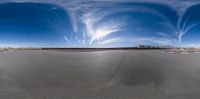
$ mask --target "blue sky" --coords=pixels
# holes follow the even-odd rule
[[[65,44],[65,40],[63,39],[64,35],[66,35],[70,36],[73,31],[69,17],[65,10],[56,6],[48,4],[43,4],[23,3],[6,3],[0,5],[0,37],[1,43],[4,45],[19,46],[28,46],[32,47],[39,46],[62,46]]]
[[[194,47],[200,47],[200,23],[200,3],[192,0],[184,0],[181,2],[178,0],[169,1],[149,0],[105,0],[84,0],[86,1],[74,0],[70,1],[48,0],[44,1],[40,0],[10,0],[0,2],[0,47],[4,47],[8,46],[15,47],[131,47],[141,45],[171,46]]]

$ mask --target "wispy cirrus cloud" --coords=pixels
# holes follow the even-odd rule
[[[73,39],[77,41],[77,43],[84,44],[102,44],[113,43],[121,41],[126,41],[127,37],[116,36],[109,39],[104,40],[106,37],[117,32],[125,30],[132,30],[129,28],[125,28],[124,29],[125,25],[129,25],[128,21],[120,21],[120,18],[116,19],[110,19],[104,20],[104,18],[113,14],[121,12],[143,12],[152,14],[166,21],[158,23],[164,23],[165,26],[172,28],[176,28],[173,23],[170,23],[170,18],[161,11],[152,7],[149,6],[149,4],[155,4],[161,6],[165,6],[165,5],[173,10],[175,10],[180,18],[182,17],[186,10],[188,8],[196,4],[200,4],[200,1],[194,0],[182,0],[180,3],[180,0],[125,0],[72,0],[1,0],[0,3],[15,2],[25,2],[44,3],[55,4],[60,6],[64,8],[69,15],[70,16],[70,20],[72,24],[75,35],[74,38],[70,38],[66,36],[64,36],[65,42],[70,42],[74,41],[70,39]],[[138,42],[142,43],[149,42],[168,45],[166,44],[173,44],[174,40],[169,34],[160,32],[158,31],[151,31],[151,34],[155,34],[152,37],[152,35],[146,38],[146,36],[142,36],[139,38],[132,38],[130,39],[134,42]],[[80,23],[85,25],[85,31],[81,33],[78,33],[79,28],[83,28],[79,25]],[[122,16],[121,15],[122,19],[123,19],[127,18]],[[181,33],[177,33],[180,35],[178,35],[180,38]],[[141,3],[138,5],[133,3]],[[138,27],[132,27],[132,29],[133,29]],[[98,26],[96,26],[98,22],[99,23]],[[159,35],[163,36],[164,37],[160,37]],[[129,3],[129,5],[125,4]],[[162,24],[161,25],[157,25],[160,26],[164,24]],[[133,33],[136,31],[132,31]],[[140,4],[145,3],[142,5]],[[82,37],[79,36],[82,35]]]

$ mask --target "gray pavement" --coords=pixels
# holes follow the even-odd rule
[[[35,50],[37,51],[9,51],[0,53],[0,99],[200,99],[200,54],[172,54],[155,50],[130,50],[86,52],[44,51]]]

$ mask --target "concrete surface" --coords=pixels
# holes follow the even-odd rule
[[[162,52],[154,50],[149,51],[147,50],[130,50],[108,51],[86,52],[42,51],[37,50],[35,51],[9,51],[0,53],[0,99],[200,99],[200,54],[171,54],[166,52]]]

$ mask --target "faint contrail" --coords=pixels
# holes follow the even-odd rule
[[[177,32],[176,32],[178,36],[178,41],[179,47],[182,47],[182,40],[183,36],[196,26],[200,23],[197,22],[193,24],[189,24],[188,22],[191,17],[193,14],[194,13],[191,13],[185,17],[183,16],[187,13],[185,11],[181,16],[180,14],[177,24]],[[184,23],[181,23],[182,22]]]

